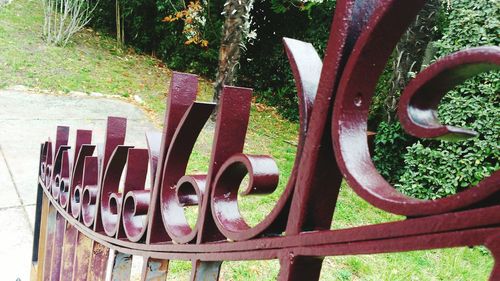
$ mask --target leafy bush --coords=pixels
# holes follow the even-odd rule
[[[244,58],[242,58],[238,84],[256,89],[259,101],[277,107],[281,114],[288,119],[294,120],[298,119],[298,103],[293,76],[290,69],[288,60],[285,54],[282,42],[283,37],[293,38],[312,43],[319,53],[323,57],[327,42],[336,1],[325,1],[321,4],[308,7],[306,11],[293,8],[287,8],[276,1],[261,1],[253,11],[254,24],[257,28],[257,39],[254,44],[249,46]]]
[[[377,138],[374,160],[381,173],[403,193],[419,198],[432,199],[443,197],[457,192],[474,185],[500,168],[500,72],[490,72],[478,76],[467,81],[446,95],[438,109],[439,117],[442,123],[472,129],[479,133],[479,137],[461,142],[449,142],[433,140],[421,140],[410,145],[403,149],[407,138],[399,129],[399,125],[381,123]],[[499,22],[500,6],[493,1],[485,0],[470,1],[466,0],[455,0],[447,19],[448,24],[441,39],[435,42],[439,57],[469,47],[487,45],[500,45],[499,30]],[[387,144],[394,144],[391,152]]]
[[[131,0],[120,0],[124,20],[125,40],[126,44],[141,51],[153,54],[164,61],[170,69],[194,73],[212,78],[217,68],[218,56],[218,48],[222,23],[222,18],[219,13],[212,13],[205,26],[204,35],[210,43],[207,49],[194,45],[185,45],[186,38],[182,32],[183,28],[182,22],[166,23],[162,21],[166,16],[170,15],[183,8],[181,1]],[[92,24],[95,28],[112,34],[115,32],[115,1],[101,1],[95,13],[95,17]],[[222,11],[222,1],[209,1],[210,10],[217,11]]]
[[[399,122],[394,122],[390,123],[386,122],[380,122],[375,140],[375,146],[373,160],[382,176],[392,183],[396,183],[404,172],[405,170],[400,166],[404,161],[404,157],[406,153],[406,148],[416,142],[414,138],[406,134],[405,134]],[[396,152],[396,148],[401,148],[401,150]]]
[[[477,183],[500,168],[500,98],[498,94],[500,89],[500,73],[490,73],[471,80],[448,95],[439,108],[440,119],[446,124],[470,128],[480,133],[479,137],[463,142],[426,141],[418,142],[408,147],[408,151],[404,156],[404,172],[399,179],[401,183],[397,185],[402,192],[421,198],[431,199],[447,196]]]
[[[327,0],[320,4],[310,1],[270,0],[258,2],[252,11],[253,22],[251,29],[257,31],[257,37],[251,45],[247,44],[247,49],[240,61],[237,85],[255,88],[258,100],[277,107],[284,117],[294,120],[299,116],[294,82],[282,44],[282,37],[289,37],[311,42],[323,53],[329,32],[335,1]],[[214,80],[218,64],[218,54],[220,45],[223,17],[220,13],[223,9],[224,1],[208,1],[205,15],[206,23],[201,31],[209,46],[203,48],[198,45],[185,45],[186,38],[183,32],[183,22],[166,23],[161,20],[183,8],[182,1],[132,0],[121,0],[122,14],[124,18],[126,43],[144,52],[152,53],[165,62],[170,69],[195,73]],[[101,1],[96,11],[93,26],[97,29],[113,34],[115,30],[115,1]],[[296,2],[311,2],[297,8]]]

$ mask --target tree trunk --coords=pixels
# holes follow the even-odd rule
[[[123,46],[125,42],[124,35],[124,26],[122,17],[121,13],[120,0],[116,0],[115,3],[116,3],[115,7],[116,11],[116,17],[115,21],[116,23],[116,34],[117,42],[119,46]]]
[[[437,39],[437,33],[436,28],[440,6],[439,0],[429,0],[426,4],[418,16],[415,22],[402,37],[395,50],[395,57],[393,64],[392,84],[384,104],[387,122],[391,122],[396,119],[395,116],[398,102],[401,92],[412,78],[411,74],[420,71],[423,62],[426,56],[426,52],[429,53],[428,47],[432,47],[432,41]]]
[[[243,28],[245,21],[244,15],[247,13],[247,0],[228,0],[225,5],[223,14],[225,15],[225,19],[219,56],[219,65],[215,85],[215,90],[213,98],[214,102],[218,102],[220,94],[224,85],[233,85],[235,81],[238,66],[241,53],[241,46],[243,43]]]

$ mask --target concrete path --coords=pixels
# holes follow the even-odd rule
[[[29,280],[36,195],[37,172],[40,144],[48,138],[54,139],[57,125],[66,125],[71,127],[69,145],[74,144],[74,132],[78,129],[90,129],[94,130],[93,141],[99,143],[103,143],[107,116],[116,116],[128,118],[127,134],[126,143],[138,147],[146,147],[144,133],[148,131],[157,130],[140,109],[123,101],[101,98],[56,96],[28,93],[23,91],[7,90],[0,90],[0,272],[2,281],[19,280]]]

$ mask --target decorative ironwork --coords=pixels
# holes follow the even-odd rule
[[[239,186],[244,176],[249,175],[249,186],[240,195],[269,194],[276,189],[279,176],[278,166],[270,156],[243,154],[243,147],[250,113],[251,89],[225,86],[220,102],[211,157],[206,175],[186,175],[187,164],[197,138],[215,107],[212,103],[195,102],[198,84],[196,75],[173,73],[163,133],[147,133],[148,149],[124,145],[127,120],[110,116],[103,147],[92,144],[92,131],[77,130],[74,146],[68,146],[69,127],[58,127],[55,143],[47,141],[41,147],[38,220],[34,257],[38,264],[38,280],[103,279],[110,248],[117,251],[111,277],[124,281],[130,274],[130,255],[142,255],[146,261],[143,273],[143,280],[166,277],[169,259],[191,260],[193,264],[192,280],[217,280],[222,262],[228,260],[279,259],[281,266],[279,280],[318,280],[323,257],[335,255],[383,253],[462,246],[484,245],[490,249],[497,262],[500,257],[500,207],[497,202],[500,178],[499,170],[472,188],[450,197],[434,200],[418,200],[399,193],[376,170],[371,160],[367,138],[368,111],[376,83],[396,43],[422,7],[425,0],[363,0],[338,0],[325,58],[323,63],[311,44],[291,39],[283,39],[296,81],[300,108],[299,142],[293,170],[284,191],[271,213],[256,226],[249,226],[238,209]],[[476,74],[500,67],[500,47],[480,47],[455,53],[436,62],[422,72],[407,86],[399,104],[399,117],[406,131],[414,136],[424,138],[461,139],[474,136],[476,132],[439,124],[436,109],[443,95],[457,84]],[[407,216],[406,220],[330,231],[331,223],[342,178],[365,200],[384,211]],[[195,226],[191,228],[184,214],[184,206],[197,205],[199,210]],[[490,280],[500,280],[500,266],[496,262]],[[123,190],[119,190],[120,179],[125,170]],[[152,181],[146,182],[148,170]]]

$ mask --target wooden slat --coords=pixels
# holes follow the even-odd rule
[[[47,197],[42,193],[41,215],[39,241],[37,255],[37,261],[33,263],[34,271],[32,273],[31,280],[43,281],[43,270],[45,258],[46,246],[47,232],[47,228],[49,213],[49,201]]]
[[[65,232],[63,248],[61,269],[60,280],[72,280],[74,266],[78,235],[78,230],[72,225],[68,223],[66,226],[66,232]]]
[[[30,281],[36,281],[38,269],[38,262],[33,262],[31,267],[30,276]]]
[[[111,276],[111,280],[114,281],[125,281],[130,280],[131,271],[132,265],[132,255],[116,252],[115,255]]]
[[[54,241],[56,229],[56,219],[57,211],[53,205],[49,205],[48,215],[47,222],[47,227],[46,238],[44,255],[43,272],[43,276],[41,280],[50,280],[51,276],[51,267]]]
[[[100,281],[105,279],[109,254],[110,249],[94,241],[93,251],[93,255],[92,253],[91,260],[88,275],[88,280]]]
[[[142,281],[163,281],[167,280],[167,277],[169,265],[169,260],[165,260],[150,258],[145,258],[144,261],[141,278]]]
[[[39,183],[37,186],[37,198],[36,205],[35,218],[33,234],[34,233],[33,241],[32,258],[32,262],[34,263],[38,261],[39,256],[38,251],[39,253],[40,233],[41,229],[42,215],[43,203],[44,193],[43,188]]]
[[[34,235],[33,239],[32,256],[32,263],[30,276],[30,280],[34,281],[37,280],[38,264],[39,256],[39,252],[41,233],[42,216],[43,206],[43,201],[44,195],[43,188],[39,183],[37,186],[37,196],[35,216]],[[41,163],[39,166],[39,174],[41,167]],[[41,150],[43,153],[43,144]]]
[[[89,238],[81,233],[78,234],[78,235],[74,266],[73,275],[73,279],[71,280],[78,281],[87,281],[87,275],[89,267],[90,258],[93,251],[93,241]]]
[[[51,271],[51,281],[58,281],[64,279],[60,279],[63,248],[65,228],[66,222],[63,216],[56,212],[56,217],[54,239],[52,252]]]

